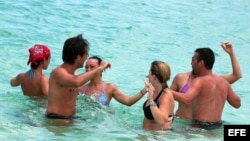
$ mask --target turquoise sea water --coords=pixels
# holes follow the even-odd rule
[[[194,49],[205,46],[211,47],[216,54],[216,62],[214,66],[214,72],[221,74],[232,72],[229,57],[220,47],[220,41],[227,40],[232,42],[243,73],[243,78],[231,85],[242,99],[242,105],[240,109],[233,109],[227,102],[223,114],[223,121],[227,124],[250,124],[249,113],[249,88],[250,78],[249,74],[250,32],[250,0],[244,0],[211,0],[197,1],[193,0],[181,1],[167,0],[163,1],[157,0],[152,1],[146,0],[139,1],[125,0],[121,1],[117,0],[104,1],[100,0],[86,1],[79,0],[71,1],[50,0],[44,1],[36,0],[30,1],[26,0],[8,1],[0,0],[0,67],[0,91],[0,140],[23,140],[27,141],[62,140],[86,140],[97,141],[101,140],[128,141],[154,141],[172,140],[177,141],[185,140],[204,141],[211,140],[218,141],[223,140],[223,128],[212,131],[195,130],[188,127],[188,123],[176,118],[172,131],[145,131],[141,130],[143,117],[142,104],[146,100],[146,96],[137,103],[130,107],[125,106],[112,99],[109,109],[97,105],[87,98],[79,97],[77,101],[77,115],[83,118],[77,119],[72,126],[58,126],[43,117],[46,107],[46,101],[23,96],[20,87],[11,88],[9,84],[10,79],[18,73],[30,69],[27,65],[29,47],[36,43],[43,43],[48,45],[52,51],[51,63],[48,69],[44,71],[47,77],[53,68],[62,63],[61,54],[64,41],[69,37],[82,33],[91,45],[90,55],[100,55],[103,59],[108,60],[112,63],[112,69],[106,71],[103,75],[104,80],[117,84],[127,95],[132,95],[143,87],[143,79],[148,72],[150,64],[153,60],[163,60],[170,64],[172,72],[171,79],[168,83],[170,85],[175,74],[191,70],[190,64]],[[84,68],[77,71],[83,72]]]

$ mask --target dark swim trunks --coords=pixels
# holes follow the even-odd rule
[[[217,129],[221,127],[222,125],[222,121],[214,122],[206,122],[197,120],[193,120],[192,127],[200,128],[208,130]]]
[[[63,119],[72,120],[76,118],[75,116],[66,116],[53,113],[47,113],[44,115],[48,118],[53,119]]]

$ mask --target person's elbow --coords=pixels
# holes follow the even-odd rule
[[[235,81],[236,81],[242,78],[242,73],[235,73],[234,75],[235,79],[234,77]]]
[[[180,101],[178,102],[181,102],[187,105],[188,105],[193,101],[191,99],[183,98],[178,100]]]
[[[14,85],[12,80],[10,80],[10,84],[13,88]]]
[[[237,108],[237,109],[241,107],[241,100],[239,99],[235,102],[237,103],[233,106],[236,108]]]
[[[127,106],[131,106],[135,104],[139,99],[138,100],[134,100],[133,97],[128,97],[127,95],[125,99],[124,97],[124,101],[122,102],[121,103]]]
[[[186,104],[190,104],[192,101],[193,100],[189,98],[184,96],[184,95],[179,93],[178,95],[175,91],[173,94],[175,100],[182,103]]]
[[[13,87],[15,87],[19,85],[20,84],[16,82],[15,79],[11,79],[10,81],[10,85]]]
[[[123,103],[123,104],[127,106],[132,106],[134,103],[128,100]]]
[[[241,73],[236,76],[237,80],[241,79],[242,78],[242,74]]]
[[[235,108],[237,109],[241,107],[241,100],[242,99],[238,98],[236,99],[235,99],[233,103],[231,105]]]

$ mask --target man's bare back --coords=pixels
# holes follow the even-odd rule
[[[237,59],[233,49],[233,45],[228,41],[223,41],[222,43],[221,41],[221,46],[224,51],[227,52],[230,57],[231,62],[232,66],[232,73],[220,75],[223,78],[231,84],[235,82],[242,77],[242,75],[240,67]],[[172,90],[182,92],[184,95],[189,88],[191,84],[191,82],[194,78],[196,76],[190,72],[186,72],[184,73],[180,73],[176,74],[172,83],[171,88]],[[190,104],[185,104],[181,102],[178,103],[178,108],[176,111],[175,115],[179,117],[188,119],[192,119],[192,105]]]
[[[238,96],[234,93],[230,87],[230,85],[226,80],[219,76],[214,74],[209,74],[211,75],[207,75],[195,78],[192,84],[194,86],[195,90],[196,88],[199,92],[198,96],[194,99],[192,104],[193,114],[192,112],[193,119],[203,121],[216,122],[221,120],[221,118],[224,106],[226,100],[229,100],[229,102],[233,107],[238,108],[240,107],[240,100]],[[234,97],[235,98],[230,98],[230,97]]]
[[[215,59],[213,51],[209,48],[197,48],[192,58],[192,65],[193,71],[197,76],[192,82],[190,87],[186,93],[187,94],[182,94],[178,92],[173,91],[175,99],[182,102],[186,104],[192,103],[192,113],[193,123],[194,127],[197,127],[207,129],[212,129],[220,127],[222,125],[221,118],[225,102],[228,101],[233,107],[238,108],[241,106],[241,100],[232,89],[231,85],[223,78],[219,76],[212,73],[212,69],[213,65]]]

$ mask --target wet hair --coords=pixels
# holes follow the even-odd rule
[[[163,89],[166,88],[168,88],[167,82],[170,78],[171,72],[170,66],[166,63],[162,61],[153,61],[151,64],[151,69],[150,67],[151,74],[156,76],[159,81],[162,85]]]
[[[198,53],[198,61],[199,61],[203,60],[206,68],[211,70],[213,67],[213,65],[215,61],[215,57],[214,53],[211,49],[207,47],[202,47],[204,48],[198,48],[194,51],[197,53]]]
[[[89,59],[94,59],[98,60],[98,65],[101,65],[102,59],[100,57],[96,56],[91,56],[93,57],[89,57]]]
[[[82,37],[82,34],[80,34],[74,37],[68,38],[64,43],[62,54],[62,60],[67,63],[72,64],[74,64],[77,57],[79,54],[81,57],[85,54],[88,54],[89,48],[89,44],[87,40]]]
[[[96,56],[92,56],[87,59],[96,59],[98,62],[98,64],[100,67],[102,60],[100,57]],[[100,75],[102,76],[102,72]]]

